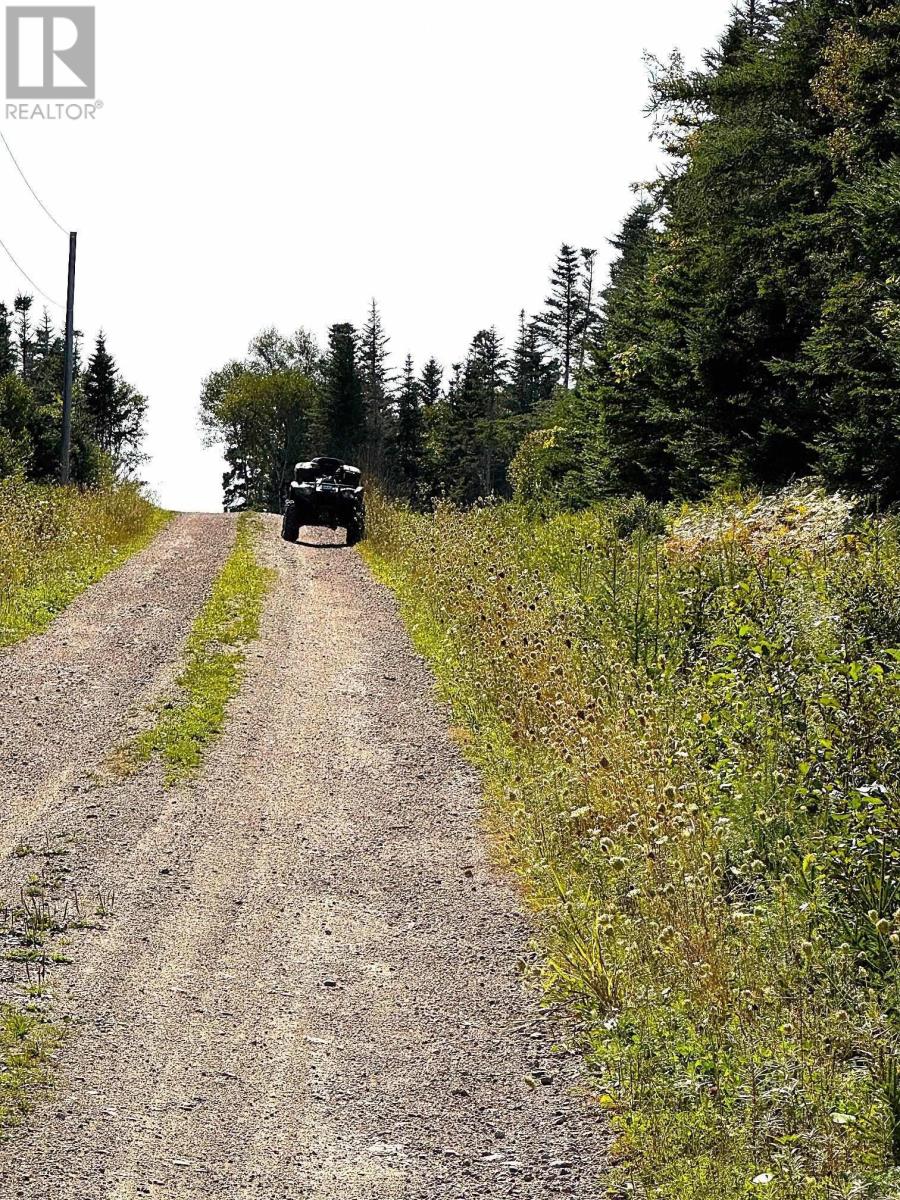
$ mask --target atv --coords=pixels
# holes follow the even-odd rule
[[[282,538],[290,542],[296,542],[302,526],[322,526],[335,530],[339,527],[346,529],[346,545],[356,545],[365,535],[365,504],[360,470],[336,458],[318,457],[309,461],[297,463],[283,517]]]

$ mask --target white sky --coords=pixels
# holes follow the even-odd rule
[[[241,354],[262,326],[309,327],[323,342],[328,324],[348,320],[361,325],[371,296],[379,300],[397,366],[410,351],[419,365],[433,352],[445,365],[462,357],[474,332],[493,323],[510,340],[520,307],[536,312],[545,296],[548,271],[560,242],[599,247],[605,264],[607,244],[633,200],[629,184],[651,176],[659,159],[643,110],[648,94],[643,50],[665,56],[678,46],[691,64],[715,41],[728,19],[730,0],[629,0],[555,0],[429,0],[153,0],[101,0],[97,5],[97,95],[105,104],[94,123],[2,121],[2,129],[40,196],[63,224],[80,232],[76,325],[91,339],[102,325],[124,374],[151,398],[146,476],[164,505],[185,509],[219,509],[222,463],[217,453],[201,448],[195,413],[201,380],[212,369]],[[0,145],[0,235],[45,292],[64,300],[67,242],[36,207]],[[0,251],[0,295],[9,302],[22,283]]]

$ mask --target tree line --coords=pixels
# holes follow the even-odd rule
[[[398,371],[391,360],[388,335],[375,300],[361,325],[344,322],[331,325],[324,349],[306,329],[287,336],[274,329],[263,330],[251,343],[247,356],[212,373],[204,383],[200,403],[201,422],[209,442],[225,446],[224,496],[226,508],[280,508],[295,462],[314,454],[334,455],[358,464],[392,494],[420,506],[441,495],[462,504],[509,491],[509,467],[524,436],[549,418],[556,389],[570,387],[585,360],[599,318],[593,291],[594,251],[563,246],[554,269],[545,309],[534,317],[520,312],[516,340],[507,349],[495,327],[475,332],[464,358],[447,369],[432,356],[418,369],[409,354]]]
[[[0,302],[0,477],[17,474],[38,482],[57,482],[60,472],[64,346],[62,334],[54,328],[46,308],[39,318],[35,318],[33,297],[20,293],[11,307]],[[122,376],[101,332],[85,365],[77,338],[73,390],[71,481],[81,485],[92,485],[134,476],[145,457],[141,449],[148,400]]]
[[[595,250],[561,246],[541,313],[521,316],[509,347],[494,328],[478,330],[460,362],[391,363],[387,333],[375,302],[362,325],[333,324],[323,350],[305,330],[287,338],[270,329],[254,341],[248,357],[211,375],[204,387],[200,411],[208,436],[226,445],[226,505],[278,508],[295,458],[326,452],[357,461],[395,495],[420,505],[442,495],[460,503],[509,492],[579,507],[605,495],[642,493],[651,498],[696,497],[721,484],[775,485],[814,472],[836,486],[868,491],[888,504],[900,500],[900,11],[897,0],[740,0],[724,33],[698,70],[688,70],[677,54],[664,63],[650,59],[650,112],[666,155],[665,169],[639,189],[639,198],[612,244],[617,253],[604,288],[595,294]]]
[[[646,188],[614,241],[618,255],[602,298],[602,317],[595,345],[576,392],[559,405],[558,424],[564,432],[559,481],[575,500],[607,492],[641,492],[660,499],[697,496],[724,482],[774,484],[815,472],[832,485],[877,494],[885,503],[900,500],[900,4],[893,0],[743,0],[700,70],[688,71],[677,55],[665,64],[651,62],[651,111],[668,158],[667,168]]]

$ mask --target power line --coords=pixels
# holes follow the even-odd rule
[[[0,130],[0,137],[13,163],[29,191],[45,214],[61,232],[68,236],[68,232],[53,215],[42,201],[29,181],[22,168],[18,162],[4,134]]]
[[[27,281],[33,289],[51,304],[58,308],[62,309],[64,306],[45,293],[34,281],[22,267],[15,258],[3,240],[0,238],[0,246],[6,254],[15,267]]]

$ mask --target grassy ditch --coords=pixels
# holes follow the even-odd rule
[[[171,515],[155,507],[133,486],[88,491],[31,484],[15,478],[0,480],[0,647],[41,631],[80,593],[149,542]]]
[[[900,849],[897,787],[900,775],[900,544],[896,520],[859,521],[839,499],[810,493],[664,513],[635,501],[538,522],[513,505],[423,516],[373,505],[364,552],[378,575],[395,590],[416,643],[431,661],[488,788],[499,832],[542,919],[546,992],[576,1005],[589,1030],[586,1054],[617,1136],[608,1194],[686,1200],[880,1198],[900,1192]]]
[[[198,615],[187,642],[185,665],[176,682],[178,693],[158,709],[154,725],[139,736],[117,756],[115,765],[128,774],[158,755],[163,763],[167,782],[174,783],[192,773],[200,764],[207,745],[221,730],[229,700],[237,693],[243,673],[244,646],[258,636],[263,604],[271,573],[257,562],[253,548],[258,522],[251,514],[240,515],[234,548],[213,586],[210,597]]]

